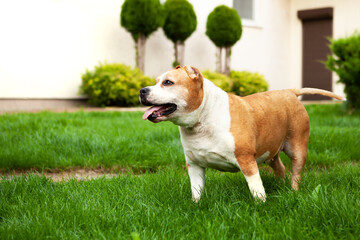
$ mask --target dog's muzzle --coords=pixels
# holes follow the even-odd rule
[[[151,106],[152,104],[149,102],[148,102],[147,98],[150,92],[150,88],[148,87],[144,87],[146,88],[142,88],[140,91],[140,101],[143,105],[147,106]]]
[[[157,122],[165,119],[171,114],[177,110],[177,105],[173,103],[155,104],[148,101],[148,97],[150,93],[150,89],[149,87],[145,87],[140,90],[140,101],[143,105],[147,106],[151,106],[151,108],[147,109],[144,114],[143,117],[144,120],[149,120],[153,122]]]

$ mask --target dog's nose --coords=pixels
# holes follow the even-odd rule
[[[146,88],[142,88],[140,91],[140,95],[142,96],[144,96],[148,95],[149,91],[150,93],[150,89],[148,87],[144,87]]]

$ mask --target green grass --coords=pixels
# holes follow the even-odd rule
[[[111,167],[116,166],[133,168],[131,169],[143,168],[152,170],[163,167],[184,166],[184,158],[177,126],[167,122],[156,124],[141,119],[142,113],[138,112],[133,113],[123,112],[95,112],[55,113],[44,112],[36,114],[27,113],[0,115],[0,168],[5,170],[14,169],[24,169],[35,168],[39,169],[56,168],[66,168],[74,166],[87,167]],[[343,112],[340,105],[312,105],[307,107],[310,117],[311,124],[310,141],[309,145],[307,167],[322,166],[330,166],[343,162],[360,161],[360,115],[350,116]],[[285,164],[289,167],[289,160],[282,154]]]
[[[289,179],[284,183],[276,179],[272,173],[261,172],[268,198],[265,204],[257,204],[252,200],[244,178],[241,174],[221,173],[217,171],[208,171],[205,192],[200,202],[196,204],[191,201],[190,184],[185,170],[175,169],[171,171],[161,170],[154,174],[146,174],[139,176],[123,175],[110,179],[102,178],[97,180],[60,182],[55,183],[48,179],[35,175],[0,181],[0,239],[128,239],[139,236],[143,239],[357,239],[360,235],[360,165],[346,165],[339,167],[334,167],[326,171],[306,171],[303,175],[302,188],[297,192],[290,189]]]
[[[95,112],[57,113],[42,112],[37,114],[14,114],[0,116],[0,150],[0,168],[7,169],[24,169],[34,167],[41,169],[48,168],[64,168],[75,166],[95,167],[100,166],[106,167],[119,166],[146,167],[150,168],[162,165],[171,165],[183,162],[183,156],[177,128],[169,122],[155,125],[148,121],[143,121],[139,112],[134,113],[116,112]]]
[[[360,234],[360,142],[360,115],[346,115],[339,105],[317,106],[307,106],[311,121],[311,132],[307,163],[302,175],[302,184],[299,192],[291,190],[288,175],[285,183],[275,178],[268,168],[261,168],[261,174],[267,194],[267,202],[259,205],[253,201],[242,173],[233,174],[207,170],[205,193],[198,204],[192,203],[189,179],[184,168],[184,160],[177,127],[169,123],[154,124],[141,120],[141,113],[84,113],[66,113],[12,114],[0,116],[0,169],[65,168],[73,166],[104,167],[121,166],[133,169],[142,168],[157,171],[136,176],[129,174],[110,179],[104,178],[85,181],[54,182],[50,179],[35,175],[5,178],[0,181],[0,239],[188,239],[357,239]],[[289,160],[283,156],[288,171]]]

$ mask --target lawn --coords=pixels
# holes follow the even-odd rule
[[[74,166],[91,167],[101,166],[106,167],[118,166],[125,167],[129,166],[135,168],[140,167],[153,168],[159,166],[167,166],[184,164],[183,155],[177,127],[170,123],[159,124],[155,125],[151,122],[142,120],[142,112],[95,112],[57,113],[44,112],[36,114],[20,114],[0,115],[0,157],[0,169],[21,169],[36,168],[40,170],[51,168],[66,168]]]
[[[156,124],[142,120],[140,112],[93,112],[59,113],[42,112],[37,114],[27,113],[0,115],[0,170],[37,168],[39,170],[51,168],[58,168],[62,169],[74,166],[89,167],[128,167],[134,169],[138,168],[154,170],[164,167],[184,166],[184,158],[177,126],[167,122]],[[360,116],[349,116],[343,112],[340,105],[331,105],[323,106],[311,105],[306,107],[310,115],[311,127],[307,167],[322,166],[329,166],[345,162],[356,161],[360,160]],[[289,166],[289,161],[282,154],[285,163]]]
[[[138,176],[130,175],[120,175],[116,178],[62,182],[53,182],[46,178],[33,175],[0,182],[0,239],[130,239],[131,233],[135,240],[137,235],[144,239],[321,239],[357,239],[360,235],[360,193],[360,166],[344,165],[333,167],[326,171],[304,171],[301,190],[297,192],[290,189],[289,179],[284,183],[278,180],[271,173],[260,171],[268,197],[265,204],[257,204],[252,200],[244,178],[240,174],[222,173],[208,170],[205,193],[198,204],[192,203],[189,180],[184,170],[174,169],[170,171],[161,170],[157,173]]]
[[[59,113],[13,114],[0,116],[0,166],[3,170],[36,168],[40,169],[80,166],[94,167],[99,166],[110,167],[119,166],[131,169],[142,168],[152,170],[145,174],[139,175],[125,174],[117,177],[84,181],[54,182],[50,179],[34,175],[17,177],[10,179],[4,178],[0,183],[0,239],[188,239],[357,239],[360,234],[360,139],[360,115],[349,116],[343,112],[340,105],[316,106],[307,106],[311,121],[311,133],[307,164],[303,174],[301,189],[297,192],[291,190],[289,176],[284,183],[274,177],[267,167],[261,167],[261,174],[267,194],[267,203],[257,204],[252,199],[242,174],[223,173],[211,170],[207,172],[205,193],[198,204],[192,203],[189,179],[184,168],[184,161],[177,127],[169,123],[153,124],[141,120],[141,113]],[[285,165],[289,168],[289,160],[284,158]]]

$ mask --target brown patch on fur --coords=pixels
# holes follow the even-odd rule
[[[231,123],[230,132],[232,133],[235,143],[235,156],[243,174],[247,176],[251,176],[255,174],[258,170],[255,158],[256,151],[255,146],[255,142],[256,138],[254,133],[255,129],[253,125],[252,116],[251,117],[252,108],[246,104],[241,97],[236,96],[232,94],[228,94],[229,98],[229,107],[231,119]]]
[[[174,81],[176,85],[180,85],[187,89],[187,93],[185,99],[188,104],[186,110],[190,112],[196,110],[201,104],[204,96],[203,89],[203,77],[201,73],[195,68],[189,66],[185,66],[184,68],[180,67],[170,71],[167,73],[167,77]]]
[[[293,174],[297,175],[301,170],[305,162],[308,139],[309,125],[309,119],[305,109],[294,93],[290,90],[281,90],[255,94],[242,98],[229,93],[229,101],[231,121],[231,126],[230,130],[234,138],[235,144],[235,155],[243,173],[247,176],[253,176],[258,170],[256,159],[268,152],[270,153],[267,160],[273,159],[282,150],[283,142],[288,142],[292,150],[297,149],[296,156],[289,156],[292,160],[295,171]],[[280,159],[275,160],[280,162]]]

